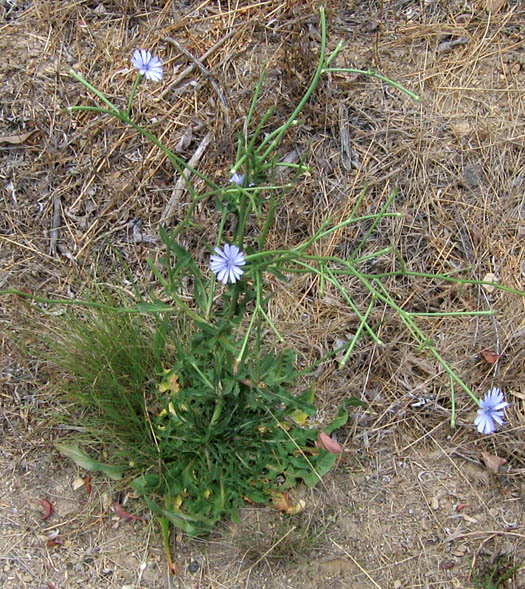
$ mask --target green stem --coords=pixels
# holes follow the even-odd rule
[[[376,78],[398,89],[406,94],[416,101],[421,101],[420,96],[396,82],[378,73],[371,69],[365,70],[358,69],[352,68],[332,68],[328,67],[323,69],[323,73],[333,72],[334,73],[353,73],[360,74]]]
[[[100,107],[86,106],[83,105],[79,106],[72,106],[67,108],[71,112],[77,112],[81,111],[92,112],[96,112],[102,114],[106,114],[114,116],[115,115],[115,111],[109,109],[105,109]]]
[[[259,306],[259,311],[266,321],[271,329],[282,344],[286,341],[285,340],[276,327],[262,306]]]
[[[399,191],[395,188],[391,193],[378,214],[375,217],[374,221],[370,227],[365,233],[357,246],[353,250],[349,257],[351,259],[355,258],[354,257],[368,240],[369,236],[373,233],[379,222],[386,216],[391,216],[387,212],[387,210]],[[400,215],[397,213],[392,213],[395,215]]]
[[[303,97],[285,124],[264,140],[255,152],[264,162],[270,153],[274,150],[290,126],[295,123],[296,118],[302,110],[304,106],[317,86],[325,65],[326,47],[326,18],[324,8],[322,5],[319,10],[320,14],[321,35],[320,58],[317,68],[311,83]],[[272,141],[261,156],[262,149],[269,141]]]
[[[63,305],[69,305],[83,307],[104,309],[121,313],[142,313],[136,307],[132,308],[124,307],[115,307],[106,304],[93,301],[86,301],[67,299],[53,299],[30,294],[16,289],[0,290],[0,295],[13,294],[32,300],[38,303],[42,303],[56,305],[56,304]]]
[[[235,241],[238,246],[242,251],[243,245],[247,222],[250,210],[248,204],[250,201],[248,194],[244,190],[240,190],[240,203],[238,217],[239,218],[237,226],[235,233]]]
[[[237,367],[242,361],[247,348],[248,343],[251,332],[255,323],[256,318],[258,311],[258,307],[253,311],[253,312],[247,329],[241,347],[241,349],[237,357],[235,363]]]
[[[216,280],[212,279],[210,282],[210,289],[209,289],[207,306],[205,315],[208,320],[211,315],[211,310],[213,303],[214,296],[216,285]],[[222,237],[224,229],[228,214],[228,210],[223,209],[221,216],[221,220],[219,226],[217,237],[217,244],[220,245],[222,241]]]
[[[376,251],[353,260],[353,264],[356,266],[372,259],[386,255],[392,252],[393,249],[391,245],[387,247]]]
[[[364,319],[364,318],[344,288],[334,276],[331,270],[327,268],[326,273],[327,275],[325,279],[333,285],[338,290],[362,323],[364,323],[364,327],[367,331],[375,343],[380,346],[384,345]],[[310,265],[300,261],[296,262],[308,270],[307,271],[319,275],[320,273],[318,269]]]
[[[127,116],[130,117],[131,115],[131,110],[134,99],[140,82],[141,81],[143,76],[140,73],[135,80],[130,95],[126,111]]]
[[[395,303],[383,285],[378,281],[375,282],[383,292],[384,295],[375,289],[371,283],[356,272],[354,273],[358,277],[371,293],[375,294],[377,297],[388,305],[395,311],[396,311],[417,341],[425,348],[427,348],[438,361],[453,381],[457,383],[474,401],[480,407],[480,401],[472,391],[456,373],[452,369],[431,343],[427,339],[424,334],[411,318],[410,314],[405,311]]]
[[[107,99],[105,95],[83,78],[83,76],[77,72],[72,68],[70,68],[69,72],[74,78],[85,86],[88,90],[94,94],[108,106],[109,106],[113,114],[120,112],[118,108],[111,102]]]
[[[367,326],[367,320],[371,311],[373,308],[375,301],[374,296],[369,304],[364,316],[361,320],[358,328],[340,364],[341,367],[345,366],[347,362],[349,357],[358,341],[362,331],[365,326]]]
[[[0,291],[0,295],[9,294],[14,294],[40,303],[68,305],[82,307],[103,309],[119,313],[137,314],[156,313],[174,313],[180,310],[171,305],[139,303],[134,307],[117,307],[93,301],[88,301],[65,299],[52,299],[38,296],[23,292],[16,289],[5,290]],[[214,327],[189,307],[176,295],[172,291],[170,294],[177,306],[198,323],[205,325],[209,328]]]
[[[271,226],[275,212],[275,210],[280,200],[276,197],[273,197],[270,202],[265,221],[258,240],[258,247],[259,251],[263,250],[269,230]]]
[[[525,291],[520,290],[507,287],[498,283],[472,279],[455,278],[451,274],[469,270],[469,267],[456,269],[447,274],[433,274],[411,271],[398,271],[386,272],[375,274],[363,274],[363,276],[369,279],[377,279],[400,276],[402,277],[409,276],[425,278],[436,280],[441,280],[463,285],[474,285],[481,286],[485,285],[493,287],[504,292],[521,296],[525,296]]]
[[[164,517],[157,517],[161,530],[161,535],[163,543],[163,548],[170,573],[173,574],[175,573],[175,567],[171,553],[170,538],[170,523],[168,519]]]
[[[481,310],[479,311],[469,311],[447,312],[410,312],[410,316],[415,317],[450,317],[473,316],[492,316],[497,314],[497,310],[487,310],[485,311]]]
[[[216,402],[213,414],[210,421],[208,430],[211,435],[211,429],[219,419],[222,412],[224,401],[224,395],[222,387],[219,381],[219,391],[216,397]]]
[[[131,106],[141,75],[135,81],[126,111],[122,111],[107,99],[104,94],[93,86],[79,74],[74,70],[70,68],[70,74],[87,88],[108,106],[110,110],[102,109],[97,107],[81,106],[74,106],[69,108],[70,111],[84,111],[97,112],[112,115],[122,122],[130,125],[142,135],[162,150],[179,173],[182,175],[182,169],[187,169],[201,179],[209,186],[216,191],[222,190],[218,185],[211,181],[206,176],[190,166],[167,147],[152,133],[139,125],[131,119],[130,114]],[[184,176],[187,186],[194,199],[196,194],[190,181]]]
[[[221,187],[209,179],[203,174],[194,168],[190,166],[181,158],[176,155],[167,147],[151,132],[143,128],[132,120],[127,114],[120,111],[119,115],[115,114],[121,121],[130,125],[140,133],[163,151],[180,174],[182,175],[182,168],[187,169],[202,180],[210,187],[216,191],[220,191]],[[186,183],[193,197],[196,194],[190,181],[186,178]]]

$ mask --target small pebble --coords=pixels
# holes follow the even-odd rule
[[[188,571],[193,574],[194,573],[195,573],[199,570],[200,566],[198,562],[194,560],[190,562],[190,563],[188,566]]]

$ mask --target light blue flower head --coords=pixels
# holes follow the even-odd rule
[[[234,283],[239,279],[245,271],[241,268],[246,262],[244,255],[236,245],[226,244],[223,249],[216,247],[214,251],[217,255],[210,256],[210,268],[216,274],[217,279],[225,284],[229,282]]]
[[[480,402],[481,406],[477,413],[474,423],[477,427],[479,433],[486,434],[492,434],[495,430],[497,426],[496,424],[501,425],[505,422],[503,421],[504,409],[509,405],[505,400],[503,392],[499,388],[495,387],[490,390]]]
[[[238,186],[242,186],[244,182],[244,178],[245,178],[244,174],[240,174],[236,172],[230,177],[230,182],[237,184]]]
[[[134,50],[131,61],[133,66],[138,69],[139,73],[149,80],[154,81],[161,81],[163,74],[163,69],[162,64],[159,58],[153,55],[150,51],[142,49]]]

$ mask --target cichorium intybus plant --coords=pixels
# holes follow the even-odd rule
[[[342,44],[327,54],[325,13],[320,9],[321,41],[319,62],[303,98],[285,122],[271,129],[272,111],[266,112],[254,123],[264,77],[260,78],[241,134],[228,186],[219,186],[178,156],[133,118],[133,103],[140,82],[159,83],[164,72],[160,60],[148,50],[135,50],[131,62],[138,72],[128,103],[121,109],[73,69],[70,73],[105,106],[74,106],[70,111],[87,111],[115,118],[131,126],[162,150],[177,171],[184,176],[191,201],[184,216],[172,230],[159,229],[165,250],[160,264],[149,264],[163,292],[161,299],[138,297],[136,304],[116,304],[107,298],[91,301],[51,300],[32,295],[33,300],[87,307],[89,322],[73,317],[68,332],[57,345],[56,361],[70,374],[72,397],[91,408],[96,441],[113,441],[117,465],[100,464],[74,444],[59,444],[59,449],[81,466],[127,482],[141,495],[160,523],[168,560],[170,525],[193,535],[207,533],[226,514],[235,520],[242,505],[272,502],[290,514],[303,508],[286,494],[301,482],[313,487],[334,466],[341,448],[329,435],[346,423],[348,405],[362,402],[347,398],[333,422],[313,427],[311,418],[316,414],[313,375],[317,366],[336,353],[344,366],[359,339],[366,336],[383,345],[367,318],[378,303],[400,316],[416,343],[437,359],[451,380],[451,426],[455,425],[455,390],[465,391],[479,407],[476,425],[486,435],[503,423],[504,393],[494,388],[481,402],[416,324],[418,315],[400,307],[384,285],[384,278],[398,275],[482,284],[450,275],[430,275],[400,270],[376,275],[364,270],[373,258],[388,253],[389,249],[362,256],[361,249],[383,218],[399,215],[390,209],[397,192],[392,193],[377,214],[358,214],[366,188],[361,193],[349,218],[336,224],[324,223],[307,239],[291,249],[266,249],[266,241],[283,195],[306,170],[303,164],[281,162],[278,149],[285,134],[294,125],[322,76],[334,72],[355,72],[380,79],[417,100],[417,95],[371,70],[332,67]],[[279,279],[294,273],[315,275],[338,291],[360,321],[355,337],[305,371],[297,369],[294,351],[268,315],[268,292],[265,275],[271,274]],[[206,244],[211,266],[202,268],[178,240],[183,231],[192,232],[192,218],[197,204],[213,198],[219,214],[215,244]],[[369,228],[353,251],[345,258],[312,254],[312,246],[345,227],[367,221]],[[369,293],[367,309],[359,309],[343,282],[349,277],[356,278]],[[284,167],[293,173],[284,184],[277,171]],[[492,312],[434,313],[438,317]],[[197,177],[206,188],[199,193],[191,179]],[[516,293],[496,283],[492,286]]]

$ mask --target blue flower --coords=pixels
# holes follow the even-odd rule
[[[246,262],[245,257],[238,247],[234,245],[226,244],[223,249],[216,246],[215,251],[217,255],[210,256],[210,265],[211,269],[216,275],[217,279],[225,284],[228,282],[235,283],[245,271],[241,268]]]
[[[237,184],[238,186],[242,186],[244,181],[244,178],[245,176],[236,172],[234,172],[230,179],[230,182]]]
[[[490,434],[494,432],[496,428],[496,423],[501,426],[503,423],[503,419],[504,409],[509,405],[505,401],[503,392],[499,388],[494,387],[486,394],[485,398],[480,401],[481,407],[477,412],[478,414],[474,422],[477,427],[479,433],[486,434]]]
[[[149,80],[154,81],[160,81],[162,77],[163,73],[162,63],[158,57],[152,55],[150,51],[142,49],[133,51],[132,59],[131,61],[133,66],[139,70],[139,73]]]

